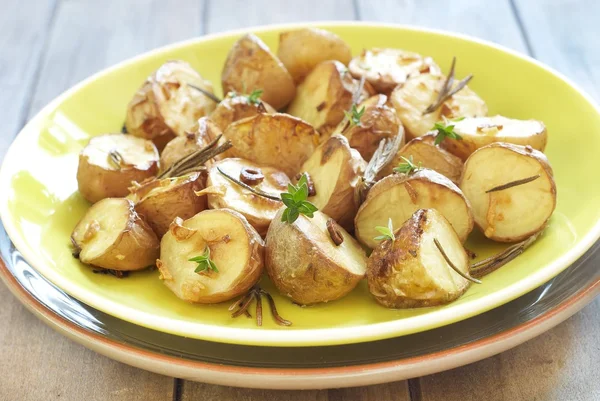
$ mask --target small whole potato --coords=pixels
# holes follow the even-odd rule
[[[269,104],[259,98],[257,99],[252,98],[248,95],[239,94],[235,92],[230,92],[218,105],[209,118],[218,126],[221,131],[225,131],[230,124],[236,121],[262,113],[275,114],[276,110]]]
[[[105,198],[116,197],[124,197],[129,193],[128,189],[133,181],[140,182],[157,175],[159,168],[159,155],[157,149],[151,141],[129,135],[119,134],[106,134],[91,138],[88,144],[80,153],[77,174],[77,179],[79,191],[85,199],[93,203]]]

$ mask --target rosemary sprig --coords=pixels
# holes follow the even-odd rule
[[[288,192],[281,193],[281,199],[286,207],[281,217],[281,221],[291,224],[302,214],[310,218],[314,217],[314,213],[319,209],[307,200],[309,192],[308,188],[307,177],[303,174],[296,185],[288,184]]]
[[[272,200],[281,201],[281,198],[267,193],[261,190],[252,187],[224,172],[220,167],[216,167],[217,171],[221,174],[226,178],[234,183],[255,194]]]
[[[458,82],[454,88],[452,88],[454,83],[455,65],[456,61],[456,57],[453,57],[453,59],[450,70],[444,83],[435,102],[429,106],[423,111],[423,115],[431,113],[438,109],[444,102],[450,98],[455,94],[464,88],[473,77],[474,75],[470,74],[462,80]]]
[[[122,157],[121,153],[114,149],[108,152],[109,161],[113,164],[115,168],[119,169],[123,166],[124,162],[123,155]]]
[[[204,148],[194,152],[191,154],[184,157],[176,162],[158,176],[157,179],[177,177],[193,172],[204,170],[204,163],[215,156],[224,152],[228,149],[232,147],[232,143],[229,140],[219,146],[218,143],[222,136],[220,135]]]
[[[450,123],[462,121],[465,117],[461,117],[453,120],[448,120],[445,118],[440,122],[436,122],[434,125],[433,130],[438,132],[433,143],[438,146],[446,137],[457,140],[462,140],[462,136],[461,136],[454,131],[455,125]]]
[[[360,126],[361,123],[360,120],[365,111],[365,107],[364,106],[359,110],[357,109],[356,104],[352,104],[350,112],[344,112],[349,122],[350,126]]]
[[[391,163],[398,151],[403,137],[403,133],[398,133],[400,134],[393,138],[385,138],[380,141],[378,148],[369,162],[359,184],[356,188],[356,195],[358,198],[360,205],[364,200],[369,190],[376,183],[376,178],[380,171],[390,163]]]
[[[204,252],[202,255],[198,256],[188,259],[188,261],[199,263],[195,270],[195,273],[200,273],[208,271],[213,271],[218,273],[219,271],[215,263],[211,260],[210,255],[210,249],[207,245]]]
[[[217,103],[220,103],[222,100],[212,93],[204,89],[189,83],[187,83],[188,86],[200,92],[207,97]]]
[[[509,182],[505,184],[494,187],[486,191],[485,192],[485,193],[489,193],[503,190],[528,183],[540,178],[540,174],[537,174],[537,175]]]
[[[344,111],[344,117],[335,130],[339,133],[343,133],[347,129],[352,126],[350,119],[359,101],[364,87],[365,81],[365,76],[362,76],[360,80],[352,97],[352,103],[348,111]],[[358,117],[358,123],[360,123],[360,119],[365,110],[363,106],[362,111]],[[359,112],[357,109],[357,113]]]
[[[421,162],[417,165],[414,164],[412,155],[410,155],[408,159],[402,156],[401,155],[401,159],[405,161],[404,162],[399,164],[397,167],[393,168],[393,171],[399,173],[407,174],[409,175],[421,169]]]
[[[260,103],[261,103],[260,98],[264,91],[260,89],[254,89],[247,97],[248,103],[256,105]]]
[[[467,280],[477,284],[481,284],[481,281],[463,272],[455,266],[446,253],[439,242],[435,237],[434,239],[434,243],[438,249],[449,266],[459,275]]]
[[[541,231],[520,242],[510,246],[503,251],[497,254],[475,263],[471,265],[470,271],[472,276],[480,278],[496,270],[521,254],[543,233]]]
[[[393,226],[391,217],[389,218],[387,227],[381,226],[374,227],[381,235],[373,238],[377,241],[386,240],[391,240],[393,241],[397,238],[395,238]]]
[[[261,288],[257,285],[256,285],[247,292],[242,298],[232,304],[228,310],[232,312],[231,317],[234,318],[242,315],[243,314],[248,317],[252,317],[251,316],[248,310],[253,300],[256,300],[256,322],[257,326],[262,326],[262,296],[266,296],[273,318],[278,325],[287,326],[291,326],[293,323],[281,317],[277,311],[274,299],[272,297],[269,293]]]

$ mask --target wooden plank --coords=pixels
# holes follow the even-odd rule
[[[329,398],[329,401],[409,401],[410,399],[409,390],[406,381],[401,381],[399,382],[395,382],[377,385],[360,387],[349,388],[329,390],[328,394]]]
[[[328,401],[327,395],[327,391],[294,391],[272,390],[246,389],[196,383],[185,381],[182,390],[181,401],[194,401],[198,400],[207,401]]]
[[[512,13],[509,0],[480,1],[468,0],[454,0],[450,3],[446,0],[413,1],[383,0],[375,2],[368,0],[357,0],[358,12],[360,20],[405,24],[447,30],[467,34],[513,48],[522,52],[526,52],[526,45],[519,31],[517,22]]]

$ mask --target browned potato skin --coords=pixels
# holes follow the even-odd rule
[[[275,114],[276,110],[270,105],[264,101],[261,100],[256,103],[250,103],[248,100],[248,96],[235,94],[231,91],[219,104],[210,116],[210,118],[221,131],[225,131],[230,124],[236,121],[262,113]]]
[[[277,56],[285,66],[297,84],[304,80],[304,79],[316,65],[327,60],[336,60],[347,66],[352,57],[350,47],[338,36],[328,31],[317,28],[304,28],[296,30],[283,32],[280,34],[279,45]]]
[[[141,187],[133,189],[133,196],[140,198],[135,207],[137,212],[142,215],[156,234],[161,238],[168,230],[170,225],[176,217],[187,219],[192,217],[207,208],[207,202],[206,197],[197,196],[194,192],[199,191],[205,187],[206,178],[204,174],[200,173],[194,173],[177,178],[173,181],[170,179],[157,180],[145,184]],[[158,187],[169,188],[157,193],[149,193],[154,189]]]
[[[275,114],[260,114],[234,122],[224,131],[224,138],[232,141],[233,147],[226,152],[223,157],[240,157],[261,165],[277,168],[285,172],[289,177],[293,177],[317,147],[320,139],[318,134],[311,125],[298,118],[285,114],[277,113]]]
[[[382,139],[396,137],[398,134],[404,136],[404,129],[397,115],[395,110],[387,105],[388,97],[380,94],[372,97],[366,100],[359,105],[356,109],[361,110],[364,106],[364,112],[360,119],[360,124],[349,126],[343,133],[349,141],[351,147],[358,150],[362,157],[367,161],[371,159]]]
[[[411,155],[414,164],[426,168],[436,171],[450,179],[455,185],[459,183],[463,167],[463,163],[461,159],[453,154],[434,144],[437,133],[433,132],[414,139],[410,141],[400,149],[393,161],[382,170],[379,176],[381,178],[393,173],[393,168],[397,167],[400,163],[404,163],[403,157],[410,160]]]
[[[235,91],[239,93],[249,93],[257,89],[263,90],[262,99],[278,110],[284,107],[294,98],[296,90],[293,79],[281,61],[274,56],[264,42],[254,35],[250,33],[239,39],[230,50],[223,69],[221,79],[224,93]]]

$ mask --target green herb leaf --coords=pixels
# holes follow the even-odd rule
[[[408,159],[402,156],[401,155],[401,159],[405,161],[404,162],[399,164],[399,165],[392,170],[395,172],[407,174],[411,174],[415,172],[421,168],[421,162],[417,165],[414,164],[413,160],[413,156],[411,155]]]
[[[391,218],[389,218],[387,227],[382,226],[378,226],[374,228],[383,235],[379,236],[378,236],[373,239],[378,241],[385,240],[389,240],[387,239],[394,241],[395,237]]]
[[[260,96],[262,95],[263,91],[264,90],[256,89],[252,91],[253,92],[249,95],[248,96],[248,103],[252,104],[256,104],[260,103]]]
[[[345,114],[349,121],[351,126],[359,126],[360,124],[360,120],[365,111],[365,107],[363,106],[359,111],[357,108],[355,104],[353,104],[350,112],[345,112]]]
[[[306,176],[304,173],[298,181],[296,185],[288,184],[288,192],[281,193],[281,199],[286,207],[282,215],[281,220],[283,222],[292,223],[302,214],[310,218],[314,217],[314,213],[319,209],[307,200],[309,192],[308,187],[308,181]]]
[[[460,121],[464,119],[464,117],[461,117],[453,120],[448,120],[444,118],[444,120],[440,122],[434,124],[433,130],[437,131],[437,134],[435,138],[434,144],[439,145],[446,137],[458,140],[462,140],[462,137],[454,131],[455,125],[450,122],[456,122]]]
[[[207,245],[204,252],[202,255],[198,256],[188,259],[188,261],[199,263],[195,270],[195,273],[200,273],[206,271],[211,270],[215,272],[219,272],[219,271],[216,265],[210,258],[210,249]]]

